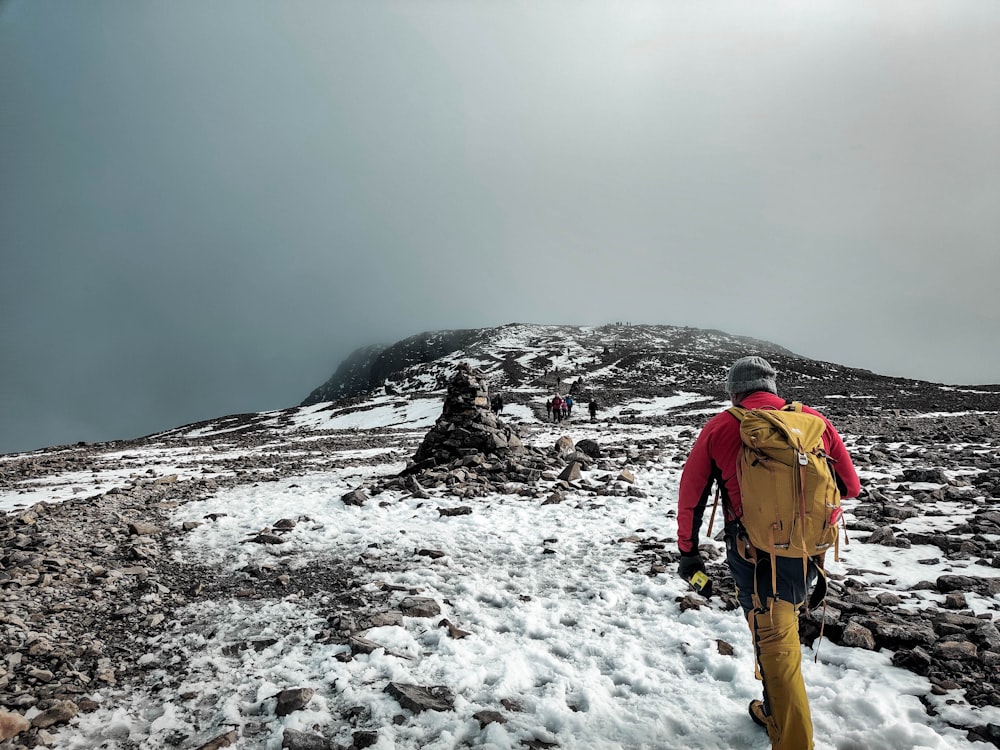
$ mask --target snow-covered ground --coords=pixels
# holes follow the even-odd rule
[[[365,478],[396,474],[404,465],[397,455],[386,455],[386,464],[353,466],[358,451],[344,452],[342,468],[223,490],[174,510],[174,525],[225,513],[181,537],[176,560],[215,565],[229,571],[282,559],[296,569],[327,559],[367,558],[368,586],[399,586],[398,598],[415,591],[440,603],[442,615],[372,629],[366,637],[385,647],[341,662],[346,646],[317,642],[331,603],[294,594],[266,605],[239,600],[200,603],[180,612],[173,626],[148,642],[146,686],[101,689],[99,711],[82,715],[56,736],[60,749],[121,748],[126,738],[145,747],[198,746],[236,726],[244,738],[239,746],[280,749],[284,728],[322,734],[347,747],[354,727],[343,717],[353,707],[364,708],[364,727],[378,729],[377,748],[524,748],[529,740],[569,749],[768,749],[767,736],[747,718],[746,705],[761,692],[754,678],[749,634],[741,615],[716,603],[682,612],[678,601],[689,593],[673,569],[654,575],[633,566],[637,540],[657,539],[671,547],[676,535],[674,511],[685,443],[678,428],[574,420],[557,426],[538,422],[528,407],[513,406],[506,413],[530,429],[527,442],[548,446],[561,434],[625,446],[656,438],[676,447],[631,466],[646,497],[575,495],[551,506],[513,494],[466,501],[440,493],[426,501],[391,491],[362,507],[346,506],[338,498]],[[933,698],[939,715],[929,716],[918,697],[931,693],[926,679],[891,665],[891,653],[841,647],[823,640],[817,652],[803,647],[803,665],[819,750],[988,748],[947,723],[1000,723],[1000,709],[973,709],[956,693]],[[854,542],[830,570],[891,570],[892,577],[871,574],[866,582],[894,592],[947,572],[977,574],[971,561],[918,562],[938,556],[936,550],[888,548]],[[414,445],[438,415],[441,402],[402,404],[388,397],[368,410],[340,413],[308,407],[279,430],[391,428],[411,430]],[[98,470],[63,476],[22,494],[0,495],[0,509],[13,510],[28,501],[64,499],[65,493],[98,493],[123,477]],[[407,712],[383,690],[390,681],[448,687],[456,696],[454,711],[424,711],[396,724],[393,718]],[[185,476],[202,476],[197,454],[153,446],[127,453],[136,465]],[[248,535],[283,518],[303,519],[279,547],[240,544]],[[307,708],[276,719],[273,696],[291,686],[317,690]],[[681,394],[671,399],[631,403],[622,409],[683,411],[704,398]],[[268,648],[225,651],[227,644],[263,638],[276,639]],[[970,608],[995,613],[1000,602],[969,594]],[[486,709],[502,713],[507,722],[481,725],[473,715]],[[182,662],[189,675],[179,686],[162,678]],[[471,504],[470,515],[442,516],[438,508]],[[455,639],[438,623],[444,618],[470,635]],[[425,548],[445,553],[435,560],[414,552]],[[219,457],[219,444],[204,463]],[[735,649],[726,656],[720,639]]]

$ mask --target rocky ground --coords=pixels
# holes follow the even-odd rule
[[[91,696],[96,687],[140,682],[144,669],[142,641],[177,624],[178,611],[195,600],[276,600],[292,590],[331,597],[330,627],[323,637],[346,640],[363,631],[366,619],[386,611],[388,598],[361,587],[366,582],[364,560],[331,560],[324,566],[292,571],[281,567],[247,569],[231,574],[177,562],[172,550],[185,530],[169,523],[168,515],[179,506],[227,487],[324,469],[323,443],[308,458],[275,444],[275,436],[250,430],[226,436],[227,446],[239,441],[240,449],[222,451],[213,464],[211,436],[187,442],[199,450],[199,467],[214,478],[180,480],[131,463],[127,450],[144,442],[78,446],[6,458],[0,465],[0,489],[11,491],[29,481],[68,472],[98,472],[113,462],[128,478],[93,494],[0,516],[0,632],[5,647],[0,666],[0,727],[16,738],[0,743],[0,749],[53,745],[59,726],[96,706]],[[942,575],[912,588],[945,594],[944,606],[907,607],[909,592],[876,592],[850,572],[832,583],[827,609],[813,612],[803,624],[803,639],[812,643],[824,623],[823,638],[855,648],[894,650],[893,663],[927,677],[935,693],[961,688],[970,704],[1000,706],[1000,453],[997,413],[924,418],[936,405],[928,402],[913,409],[869,414],[847,408],[832,415],[847,436],[860,469],[872,472],[860,499],[850,505],[853,542],[902,548],[917,544],[938,548],[937,560],[972,561],[976,575]],[[390,485],[416,493],[438,485],[469,502],[492,493],[518,491],[559,503],[563,491],[601,493],[601,487],[579,484],[579,469],[596,466],[613,476],[644,458],[634,445],[575,445],[570,441],[536,447],[530,434],[519,436],[473,408],[480,395],[472,385],[464,395],[474,403],[453,405],[450,413],[476,412],[478,427],[460,424],[439,430],[437,439],[377,430],[327,436],[327,447],[393,448],[425,458],[397,477],[364,488],[361,504]],[[653,575],[671,571],[676,559],[672,540],[638,538],[631,564]],[[644,440],[641,450],[651,457],[668,449],[683,454],[698,429],[696,424],[680,437],[687,445]],[[277,519],[273,527],[246,539],[251,545],[278,542],[283,528],[302,519]],[[1000,744],[1000,725],[965,727],[970,738]],[[736,606],[719,560],[711,564],[720,600]],[[960,520],[935,515],[940,500],[965,509]],[[973,594],[993,602],[991,612],[975,614],[966,599]],[[911,518],[931,518],[933,531],[914,531],[901,525]],[[465,427],[478,443],[446,443]],[[290,737],[288,747],[309,747],[310,740]],[[202,749],[223,747],[232,740],[222,736]],[[263,644],[248,641],[233,648],[261,648]],[[22,715],[30,708],[37,709],[29,723]],[[890,579],[892,568],[874,573]],[[694,596],[686,606],[702,605]],[[367,746],[360,735],[355,746]]]

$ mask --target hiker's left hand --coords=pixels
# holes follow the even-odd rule
[[[678,573],[681,578],[686,581],[690,581],[691,577],[698,571],[705,571],[705,564],[700,554],[696,552],[691,553],[682,553],[678,566]]]

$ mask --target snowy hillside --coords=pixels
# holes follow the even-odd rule
[[[470,348],[388,374],[368,395],[271,412],[224,417],[137,440],[0,456],[0,632],[7,647],[0,668],[0,709],[33,725],[2,747],[117,748],[530,748],[713,749],[770,747],[766,735],[746,716],[746,704],[759,695],[746,625],[732,604],[718,542],[706,542],[719,594],[706,602],[676,577],[675,506],[680,469],[701,423],[724,404],[719,386],[728,364],[753,344],[724,334],[665,327],[566,328],[516,325],[480,332]],[[1000,746],[1000,457],[996,388],[964,389],[894,379],[802,359],[773,347],[766,354],[779,368],[779,385],[839,419],[866,489],[847,509],[851,543],[835,564],[825,638],[805,627],[804,668],[819,749],[985,748]],[[441,412],[447,381],[461,363],[472,364],[509,402],[500,420],[518,433],[527,449],[521,457],[472,457],[410,479],[400,477]],[[572,385],[602,405],[593,423],[580,407],[562,425],[546,422],[543,399]],[[582,463],[578,477],[557,478],[574,454],[556,446],[562,436],[599,445],[600,458]]]

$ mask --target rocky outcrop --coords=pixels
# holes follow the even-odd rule
[[[449,331],[426,332],[400,341],[390,346],[379,345],[364,347],[353,352],[338,368],[331,378],[313,391],[300,405],[304,406],[325,401],[334,401],[361,395],[381,385],[388,379],[412,366],[435,361],[463,348],[482,333],[479,329],[462,329]]]
[[[375,360],[387,347],[386,345],[372,345],[357,349],[342,362],[332,376],[325,382],[314,390],[301,402],[300,406],[306,406],[317,403],[344,399],[363,394],[371,388],[372,370]]]

